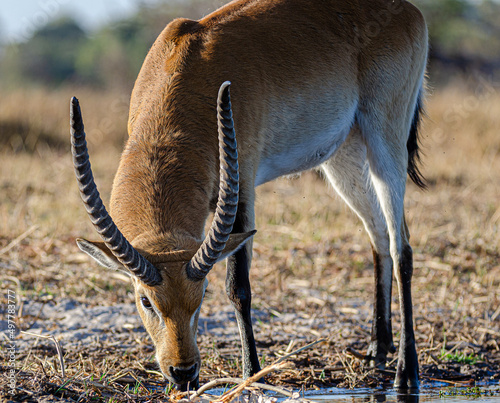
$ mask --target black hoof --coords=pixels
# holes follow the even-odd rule
[[[409,343],[404,350],[400,350],[397,367],[396,376],[394,384],[394,387],[400,389],[418,389],[419,385],[419,372],[418,357],[416,352],[415,343]]]
[[[394,387],[395,389],[406,390],[413,389],[418,390],[419,388],[419,382],[418,378],[408,378],[404,376],[398,376],[398,374],[397,373],[396,378],[394,383]]]
[[[418,365],[418,364],[409,368],[402,368],[398,364],[394,386],[397,389],[404,389],[402,390],[411,389],[419,389]]]

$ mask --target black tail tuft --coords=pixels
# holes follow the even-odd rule
[[[421,158],[419,145],[420,141],[419,136],[419,131],[421,118],[424,111],[423,109],[422,92],[421,90],[418,96],[409,136],[407,143],[408,157],[408,163],[407,172],[412,181],[419,187],[422,189],[426,189],[427,187],[425,179],[422,174],[418,165],[420,164]]]

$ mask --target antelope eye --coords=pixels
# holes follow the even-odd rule
[[[152,305],[150,301],[147,297],[144,296],[140,298],[142,304],[144,308],[150,310],[152,309]]]

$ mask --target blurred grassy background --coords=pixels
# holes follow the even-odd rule
[[[73,87],[78,84],[106,90],[119,90],[129,93],[147,51],[158,34],[169,21],[178,16],[198,18],[226,2],[222,0],[171,0],[161,1],[141,2],[136,13],[89,32],[73,17],[55,12],[46,14],[46,25],[39,25],[33,20],[34,30],[32,36],[19,43],[4,43],[10,39],[5,38],[0,55],[0,81],[4,88],[16,89],[36,85],[53,88],[69,83]],[[500,2],[493,0],[414,0],[415,4],[423,11],[429,27],[431,47],[430,52],[430,83],[434,86],[453,81],[457,74],[467,75],[477,71],[488,76],[497,74],[500,66]],[[383,28],[384,15],[373,17]],[[367,27],[365,33],[367,37],[377,33],[369,31],[375,27]],[[0,45],[2,39],[0,30]]]

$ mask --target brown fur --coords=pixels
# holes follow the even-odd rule
[[[296,94],[305,94],[304,104],[335,94],[332,111],[343,108],[345,103],[357,100],[359,113],[370,117],[385,138],[385,143],[400,158],[406,158],[403,140],[393,137],[392,117],[412,117],[415,102],[408,101],[418,90],[426,58],[427,46],[425,23],[419,11],[408,2],[396,0],[235,0],[199,21],[176,19],[168,25],[151,48],[138,77],[132,95],[128,128],[129,138],[113,184],[110,213],[121,232],[139,251],[159,269],[164,280],[160,286],[150,288],[135,280],[138,309],[157,350],[157,357],[163,372],[168,375],[168,366],[188,366],[199,361],[195,330],[189,328],[189,320],[202,301],[203,284],[188,280],[184,267],[202,241],[205,222],[216,200],[219,187],[219,163],[215,105],[218,88],[226,79],[232,82],[231,91],[240,166],[240,202],[253,206],[255,178],[260,161],[309,140],[307,130],[298,138],[285,138],[277,136],[273,126],[281,123],[273,114],[285,100],[293,100]],[[140,301],[141,294],[146,296],[160,309],[164,324],[145,312]],[[407,136],[409,127],[400,127],[400,136]]]
[[[143,232],[186,231],[194,237],[200,237],[210,204],[216,198],[218,189],[218,156],[216,122],[214,116],[216,94],[221,83],[226,80],[232,81],[233,109],[239,148],[241,187],[252,186],[257,163],[267,149],[284,147],[257,133],[262,121],[266,119],[266,106],[275,99],[279,99],[306,86],[316,86],[331,74],[336,76],[339,93],[356,93],[363,102],[380,99],[388,90],[372,85],[389,77],[393,85],[400,85],[403,97],[420,83],[407,79],[417,75],[412,72],[421,68],[420,62],[412,63],[407,62],[425,59],[426,45],[418,46],[417,38],[426,36],[425,24],[418,10],[408,3],[389,0],[365,1],[340,0],[309,2],[301,0],[246,0],[232,2],[197,22],[184,19],[173,20],[160,35],[145,60],[132,95],[129,123],[129,138],[113,187],[111,214],[126,237],[132,240]],[[398,10],[376,37],[356,41],[352,38],[374,19],[374,14],[393,9]],[[397,105],[387,106],[399,113]],[[403,113],[412,114],[414,110],[404,110]]]
[[[196,329],[191,329],[189,320],[201,303],[203,282],[188,281],[183,265],[174,263],[169,265],[157,264],[165,277],[163,283],[153,289],[143,285],[139,281],[135,281],[137,307],[145,326],[154,342],[157,352],[157,359],[163,372],[169,374],[168,366],[179,367],[189,367],[201,361],[196,343]],[[145,311],[140,300],[141,295],[147,296],[149,300],[157,306],[162,314],[164,327],[154,318]],[[189,295],[193,298],[180,298],[180,295]]]

